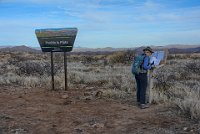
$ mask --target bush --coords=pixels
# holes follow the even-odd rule
[[[28,76],[32,75],[39,76],[47,74],[49,75],[51,70],[50,65],[50,64],[46,62],[30,61],[24,61],[26,62],[21,62],[17,64],[17,68],[18,67],[16,71],[18,75],[24,75]]]
[[[199,78],[200,80],[199,67],[200,60],[191,60],[187,62],[182,62],[180,61],[175,64],[171,65],[167,65],[156,70],[156,79],[153,91],[152,91],[154,96],[151,98],[154,98],[153,102],[163,102],[175,104],[179,109],[181,112],[191,117],[191,118],[200,119],[200,101],[199,103],[200,97],[200,85]]]
[[[16,73],[21,76],[22,75],[29,76],[31,75],[36,76],[40,76],[45,75],[50,76],[51,74],[51,67],[50,62],[46,61],[27,61],[23,62],[20,62],[17,64]],[[63,65],[64,67],[63,63],[61,64],[57,63],[59,64],[54,64],[54,74],[56,75],[58,73],[63,72]]]
[[[132,50],[126,50],[128,51],[117,52],[113,54],[110,58],[110,62],[113,64],[119,63],[126,64],[131,64],[133,58],[135,54],[136,53]]]
[[[189,62],[185,65],[185,69],[189,74],[190,72],[193,73],[200,75],[200,60],[193,60]]]

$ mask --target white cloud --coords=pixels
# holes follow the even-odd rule
[[[153,12],[151,11],[158,11],[165,7],[165,5],[158,3],[154,2],[151,0],[147,0],[146,2],[142,3],[143,4],[137,7],[139,10],[147,12],[149,11]]]
[[[192,30],[200,28],[200,7],[176,8],[171,9],[170,6],[160,2],[156,2],[152,0],[141,1],[131,0],[122,1],[122,0],[49,0],[0,0],[0,4],[7,3],[14,3],[19,4],[23,3],[37,6],[37,4],[47,9],[41,11],[31,12],[32,16],[27,13],[22,13],[20,17],[11,18],[5,19],[0,17],[0,29],[6,32],[6,36],[2,35],[3,38],[7,38],[11,35],[17,34],[19,30],[24,35],[32,35],[33,43],[35,39],[34,34],[34,29],[38,28],[61,27],[78,27],[79,31],[77,41],[82,45],[92,44],[96,42],[99,44],[103,43],[118,44],[119,45],[124,42],[124,44],[138,44],[151,42],[154,43],[160,43],[169,41],[171,42],[175,42],[175,38],[178,40],[187,37],[185,41],[191,41],[193,35],[197,34],[200,31],[194,31]],[[24,36],[24,40],[28,41],[30,37]],[[6,30],[7,27],[14,30]],[[15,37],[21,38],[23,37],[19,35]],[[25,15],[30,17],[22,17]],[[182,35],[181,32],[185,32]],[[195,40],[197,42],[199,38]]]
[[[132,9],[132,17],[129,17],[134,21],[140,22],[157,23],[185,23],[196,22],[200,22],[200,6],[183,8],[181,7],[175,9],[171,9],[169,5],[167,5],[160,3],[156,3],[151,0],[147,0],[146,2],[139,5]]]

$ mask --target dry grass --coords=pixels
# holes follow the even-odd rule
[[[162,102],[169,103],[178,107],[181,113],[183,113],[193,119],[200,119],[200,81],[200,70],[199,68],[200,64],[200,60],[193,60],[189,59],[191,60],[178,60],[171,62],[170,60],[169,63],[171,63],[161,68],[156,71],[157,78],[153,92],[153,97],[155,102]]]
[[[175,58],[172,56],[166,65],[156,70],[156,77],[157,77],[153,91],[153,101],[157,103],[165,103],[176,106],[180,112],[194,119],[200,119],[200,72],[199,68],[200,64],[200,60],[194,59],[200,55],[196,54],[194,55],[186,55],[187,58],[181,58],[185,56],[184,55],[179,59]],[[135,81],[131,73],[130,69],[130,65],[117,64],[113,64],[113,66],[103,66],[85,65],[80,62],[68,62],[68,84],[70,89],[77,88],[92,87],[94,89],[102,91],[102,96],[108,98],[125,98],[129,95],[135,92]],[[21,86],[29,88],[36,87],[43,87],[51,89],[50,62],[48,56],[45,54],[40,56],[40,55],[26,54],[23,55],[14,53],[8,54],[2,53],[0,57],[4,57],[4,59],[0,59],[0,86]],[[63,63],[62,59],[55,64],[55,85],[56,89],[64,89],[64,74]]]
[[[97,89],[97,90],[102,89],[109,89],[102,91],[104,95],[110,98],[123,98],[126,94],[134,91],[135,85],[135,81],[131,78],[133,77],[130,71],[130,66],[119,66],[119,65],[111,67],[110,66],[102,67],[97,67],[92,65],[88,66],[80,62],[68,62],[68,82],[69,88],[74,88],[93,87]],[[1,62],[0,67],[1,72],[0,81],[0,86],[22,86],[27,88],[38,87],[45,87],[51,89],[51,82],[50,61],[43,58],[39,59],[36,56],[36,59],[30,59],[34,56],[30,56],[26,58],[16,55],[14,59],[8,59],[9,62],[5,61],[6,62]],[[56,89],[64,89],[64,73],[63,64],[62,60],[58,60],[55,64],[55,68],[54,72],[55,76],[55,85]],[[18,59],[24,59],[21,61]]]

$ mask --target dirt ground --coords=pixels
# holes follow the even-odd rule
[[[147,109],[142,109],[138,108],[133,99],[121,100],[117,100],[101,98],[101,96],[96,94],[96,90],[91,88],[62,91],[52,91],[45,89],[18,89],[16,86],[16,90],[0,87],[0,134],[72,134],[142,134],[174,134],[172,133],[182,134],[189,133],[200,134],[200,125],[199,123],[180,116],[173,109],[165,107],[161,105],[153,105]]]

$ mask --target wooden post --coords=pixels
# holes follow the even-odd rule
[[[152,94],[153,82],[153,78],[152,77],[154,70],[149,70],[148,77],[148,98],[149,96],[148,100],[151,105],[152,99]]]
[[[153,74],[153,70],[149,70],[147,74],[147,80],[148,80],[147,84],[148,82],[147,86],[147,90],[146,95],[147,93],[146,97],[147,103],[151,104],[152,100],[152,92],[153,84],[153,80],[152,76]]]

